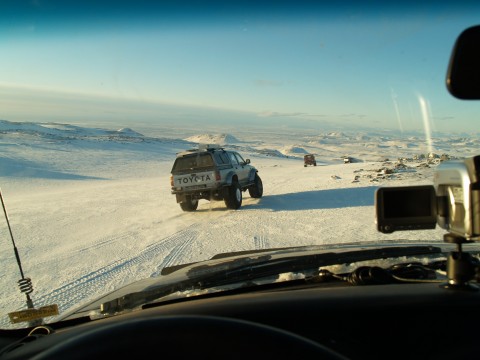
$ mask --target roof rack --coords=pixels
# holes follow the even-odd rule
[[[218,144],[199,144],[198,146],[198,150],[209,150],[224,149]]]
[[[183,156],[193,152],[204,151],[224,150],[224,147],[220,146],[222,145],[214,144],[199,144],[198,148],[194,148],[181,151],[176,153],[177,156]]]

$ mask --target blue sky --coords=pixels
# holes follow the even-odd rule
[[[304,121],[320,126],[327,122],[349,126],[366,126],[396,129],[402,131],[424,129],[421,105],[426,103],[431,130],[476,132],[480,105],[455,99],[446,91],[445,78],[451,49],[458,34],[466,27],[480,23],[480,5],[459,1],[453,10],[444,6],[432,12],[429,2],[415,5],[415,15],[409,14],[405,5],[400,7],[393,3],[380,9],[355,5],[352,9],[346,1],[337,9],[325,5],[300,13],[281,2],[274,2],[258,11],[232,7],[203,9],[201,23],[195,2],[186,2],[184,7],[156,7],[144,15],[124,1],[114,10],[107,6],[103,8],[66,6],[54,1],[35,1],[20,8],[12,6],[1,9],[0,21],[0,118],[20,121],[116,118],[131,119],[146,118],[161,122],[191,120],[197,107],[201,107],[204,119],[219,117],[234,122],[247,118],[254,122],[277,120],[292,124]],[[109,14],[118,14],[119,20],[107,20]]]

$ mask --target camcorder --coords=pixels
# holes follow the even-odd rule
[[[438,225],[449,232],[452,236],[464,239],[468,241],[480,240],[480,185],[479,181],[480,161],[480,155],[462,160],[450,160],[444,161],[438,165],[434,172],[433,185],[406,186],[396,187],[381,187],[376,190],[375,195],[376,224],[378,232],[391,233],[395,231],[433,229]]]

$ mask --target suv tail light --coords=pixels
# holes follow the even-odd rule
[[[170,178],[170,184],[173,188],[174,184],[173,175],[171,175]]]
[[[221,180],[221,176],[219,171],[215,171],[215,179],[216,181],[220,181]]]

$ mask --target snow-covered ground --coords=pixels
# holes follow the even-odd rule
[[[438,158],[428,160],[428,154],[459,156],[480,154],[479,138],[447,137],[431,139],[432,147],[421,137],[378,134],[292,132],[279,130],[274,134],[260,130],[221,134],[200,131],[198,135],[172,136],[160,129],[109,129],[49,123],[18,123],[0,121],[0,184],[14,239],[22,264],[24,275],[32,279],[35,292],[31,295],[36,307],[56,303],[62,313],[140,278],[157,276],[163,267],[207,259],[220,252],[298,245],[335,243],[402,238],[411,240],[424,239],[442,239],[443,229],[387,234],[377,233],[374,222],[374,192],[380,186],[396,186],[414,184],[430,184]],[[236,211],[226,209],[223,202],[201,201],[198,210],[192,213],[183,212],[170,191],[170,171],[176,152],[194,147],[200,142],[216,142],[237,150],[257,167],[264,184],[264,196],[260,199],[252,199],[245,192],[242,207]],[[18,289],[17,282],[21,277],[7,225],[2,213],[0,224],[1,298],[1,327],[9,327],[7,312],[25,308],[25,297]],[[303,167],[304,153],[315,153],[318,166]],[[344,165],[343,156],[350,156],[354,162]]]

